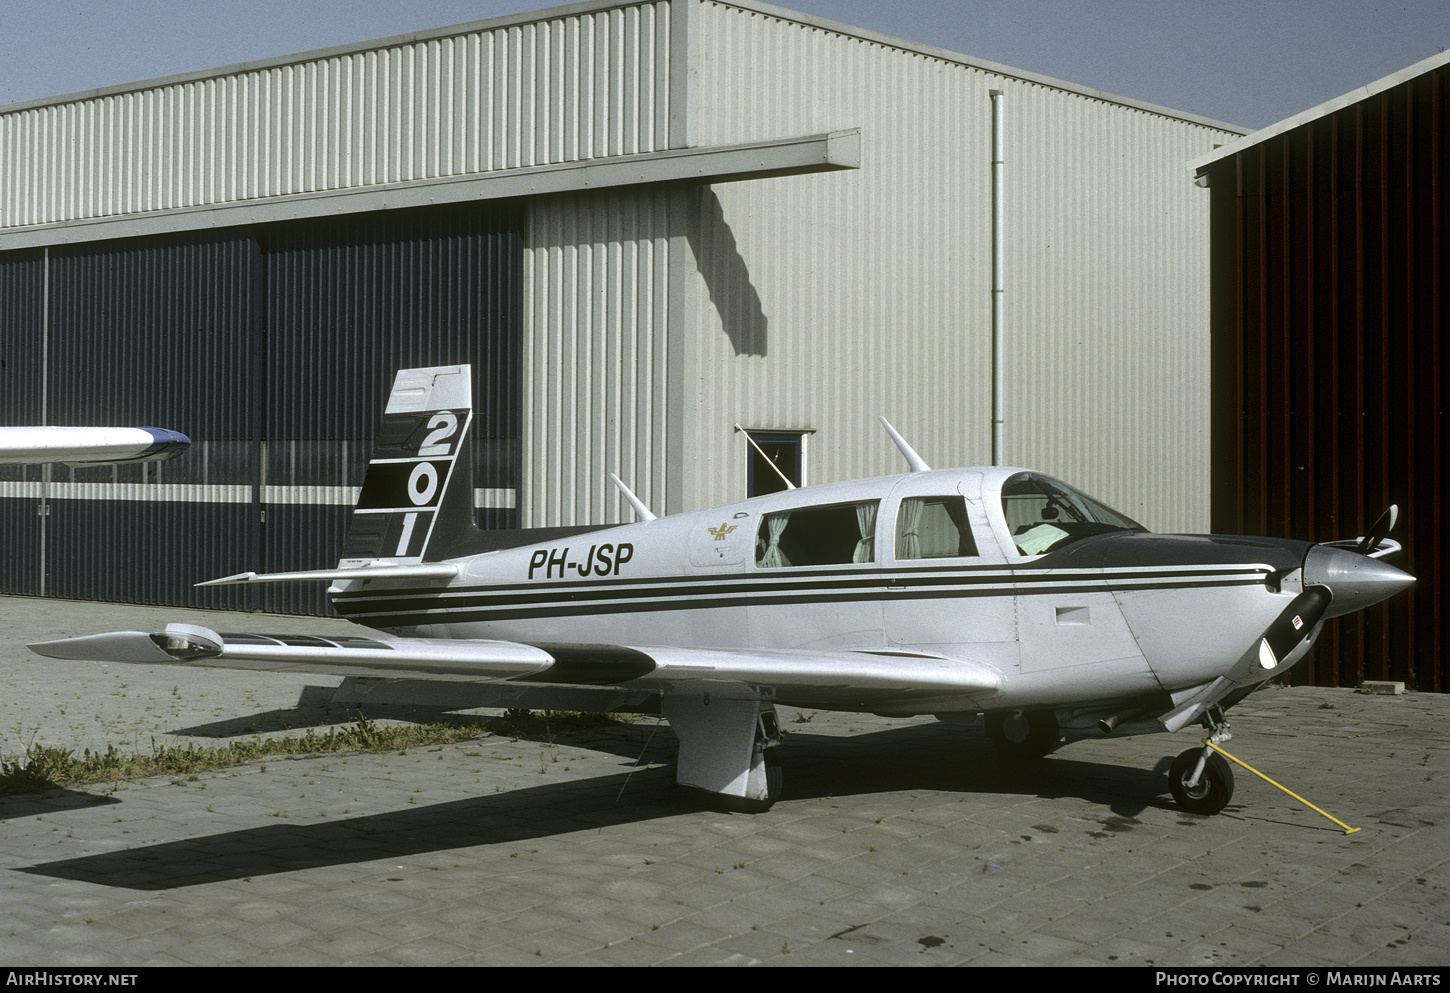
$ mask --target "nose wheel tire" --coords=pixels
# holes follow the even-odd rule
[[[1051,711],[1031,711],[1013,712],[987,712],[983,717],[987,736],[999,753],[1010,758],[1038,758],[1044,756],[1055,747],[1061,735],[1057,719]]]
[[[1177,804],[1186,811],[1206,815],[1218,814],[1230,802],[1234,789],[1234,779],[1231,767],[1220,754],[1214,753],[1208,758],[1197,783],[1192,788],[1186,785],[1202,754],[1204,748],[1196,747],[1181,753],[1173,762],[1170,771],[1170,789]]]

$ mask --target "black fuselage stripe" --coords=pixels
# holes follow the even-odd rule
[[[422,602],[455,601],[467,606],[490,604],[502,607],[546,602],[576,603],[645,598],[755,597],[764,594],[798,593],[805,596],[859,595],[863,591],[873,594],[936,587],[947,587],[947,595],[961,595],[965,586],[974,595],[989,595],[989,590],[1020,591],[1022,579],[1006,574],[980,578],[975,576],[857,575],[850,579],[824,582],[807,578],[700,583],[697,577],[690,577],[691,586],[657,584],[653,587],[608,582],[567,585],[404,589],[338,593],[332,598],[340,611],[345,605],[354,609],[394,611]],[[1238,571],[1231,573],[1160,572],[1047,576],[1031,578],[1032,592],[1075,586],[1091,591],[1142,588],[1141,584],[1168,587],[1262,584],[1263,573]]]
[[[927,568],[896,571],[824,570],[806,573],[758,569],[754,574],[663,576],[639,578],[583,578],[562,582],[548,580],[520,583],[449,587],[450,592],[526,593],[533,595],[551,591],[574,591],[582,586],[627,590],[648,586],[667,588],[707,584],[712,590],[725,586],[746,586],[757,588],[766,585],[784,587],[803,584],[818,587],[887,582],[937,583],[951,581],[962,583],[1051,583],[1071,580],[1096,581],[1123,579],[1219,578],[1251,575],[1260,580],[1270,571],[1265,567],[1239,566],[1198,567],[1186,569],[1148,568],[1108,572],[1101,569],[1015,570],[999,565],[988,567]],[[393,595],[412,591],[391,590],[377,594],[351,591],[337,595],[341,597],[365,597],[371,595]]]
[[[438,623],[486,622],[554,617],[627,614],[644,612],[796,605],[804,603],[863,603],[872,601],[963,598],[959,589],[894,590],[878,587],[824,595],[819,590],[799,592],[795,595],[753,595],[725,598],[715,596],[702,603],[700,598],[672,597],[668,599],[631,598],[612,602],[566,600],[502,605],[486,602],[402,603],[383,609],[370,609],[354,603],[335,605],[343,616],[379,627],[413,626]],[[1095,593],[1260,585],[1256,578],[1207,584],[1201,582],[1128,584],[1113,586],[1071,586],[1035,588],[1027,596],[1078,595]],[[975,590],[971,598],[1022,595],[1023,591],[1009,587]]]

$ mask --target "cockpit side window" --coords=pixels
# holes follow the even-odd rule
[[[912,497],[903,499],[898,511],[895,556],[897,560],[967,557],[976,557],[978,552],[966,514],[964,499],[959,495],[945,497]]]
[[[1023,472],[1009,477],[1002,486],[1002,506],[1005,519],[1018,553],[1025,555],[1037,555],[1086,537],[1118,530],[1147,530],[1135,521],[1059,481],[1038,473]]]
[[[756,566],[766,568],[835,564],[867,563],[875,561],[874,535],[879,501],[822,507],[809,507],[764,515],[757,535],[756,550]]]

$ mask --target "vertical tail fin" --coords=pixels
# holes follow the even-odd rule
[[[475,519],[471,432],[473,417],[471,366],[459,365],[399,371],[393,384],[376,444],[344,543],[339,568],[355,568],[381,559],[400,564],[438,561],[448,556],[448,549],[464,546],[479,533]]]

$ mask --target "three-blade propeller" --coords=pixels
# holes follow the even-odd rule
[[[1398,521],[1398,507],[1392,504],[1378,518],[1365,536],[1356,540],[1326,542],[1312,547],[1306,555],[1302,572],[1303,590],[1265,631],[1260,641],[1259,664],[1265,669],[1275,669],[1285,661],[1326,617],[1338,616],[1377,603],[1413,582],[1413,578],[1392,566],[1377,560],[1400,549],[1397,543],[1385,540]]]
[[[1398,518],[1398,505],[1391,504],[1381,515],[1361,541],[1355,550],[1361,554],[1369,555],[1376,551],[1390,532],[1394,529]]]

